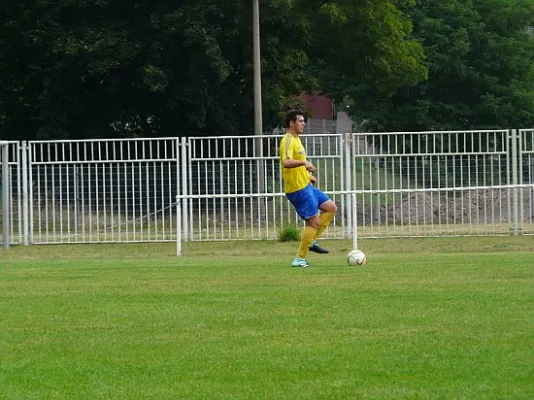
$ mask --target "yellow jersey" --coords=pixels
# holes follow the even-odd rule
[[[293,193],[306,187],[310,182],[310,175],[305,166],[303,166],[292,168],[284,168],[283,163],[284,159],[299,160],[306,160],[306,153],[301,141],[300,138],[292,136],[291,134],[287,133],[282,139],[280,145],[280,158],[282,177],[284,184],[284,193]]]

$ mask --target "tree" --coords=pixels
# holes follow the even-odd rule
[[[414,23],[413,36],[423,44],[429,76],[427,81],[411,87],[405,87],[389,98],[382,97],[377,100],[378,108],[362,110],[369,119],[371,128],[389,131],[445,130],[450,129],[514,128],[529,127],[534,123],[534,40],[527,27],[534,26],[534,0],[488,0],[484,1],[436,0],[420,0],[416,6],[407,9]]]
[[[253,125],[252,12],[250,3],[184,0],[178,3],[168,0],[67,0],[59,2],[44,0],[6,0],[0,12],[0,79],[3,89],[0,95],[0,137],[13,139],[92,138],[127,136],[223,135],[251,133]],[[366,1],[264,0],[261,4],[264,127],[268,129],[279,123],[279,113],[296,94],[323,88],[327,94],[348,95],[344,88],[363,84],[379,93],[390,94],[399,87],[416,83],[425,76],[420,45],[408,39],[410,23],[395,6],[395,0]]]

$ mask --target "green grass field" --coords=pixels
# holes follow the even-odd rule
[[[534,238],[527,237],[388,240],[361,240],[361,248],[367,253],[368,263],[361,267],[348,267],[343,259],[351,244],[345,241],[322,242],[333,250],[328,256],[311,254],[308,270],[288,267],[297,244],[271,242],[185,243],[183,258],[175,257],[173,244],[14,247],[0,252],[0,399],[530,399],[534,398]]]

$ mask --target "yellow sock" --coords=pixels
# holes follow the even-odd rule
[[[313,240],[317,240],[326,229],[329,225],[330,223],[333,219],[335,214],[331,212],[322,212],[320,216],[321,223],[319,227]]]
[[[312,242],[313,241],[317,231],[316,229],[310,226],[306,226],[303,230],[300,245],[298,252],[297,257],[302,258],[306,258],[307,254],[308,254],[309,248]]]

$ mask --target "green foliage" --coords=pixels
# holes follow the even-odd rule
[[[253,126],[252,21],[251,4],[246,2],[188,1],[178,3],[167,0],[154,1],[92,0],[51,2],[42,0],[5,0],[0,13],[0,137],[10,139],[84,138],[91,137],[250,134]],[[534,39],[530,29],[534,24],[534,0],[488,0],[481,2],[458,0],[423,0],[417,1],[379,0],[372,1],[266,0],[260,3],[264,126],[266,130],[280,123],[280,111],[298,103],[294,97],[302,92],[318,90],[351,107],[354,118],[368,120],[371,128],[389,131],[527,127],[534,125]]]
[[[357,104],[366,102],[360,95],[374,93],[387,97],[393,94],[400,86],[411,86],[426,78],[427,70],[421,63],[423,56],[421,45],[409,37],[412,27],[410,20],[396,7],[397,1],[378,0],[366,2],[340,2],[338,7],[328,6],[323,7],[313,16],[318,25],[325,26],[314,39],[314,56],[318,61],[318,72],[326,91],[333,93],[336,98],[348,97]],[[333,12],[337,16],[337,25],[329,24]]]
[[[516,128],[531,127],[534,121],[534,40],[528,29],[534,25],[534,0],[513,1],[509,0],[470,1],[458,0],[420,0],[415,7],[405,8],[414,23],[413,37],[423,45],[428,69],[428,80],[413,87],[407,86],[390,98],[380,98],[374,95],[375,102],[369,101],[359,109],[370,121],[371,129],[398,131],[498,128]]]
[[[84,138],[91,137],[249,134],[253,127],[252,10],[250,2],[221,2],[216,0],[175,2],[168,0],[153,1],[89,0],[52,2],[41,0],[6,0],[0,12],[0,137],[16,139]],[[387,0],[369,2],[333,0],[327,3],[316,0],[261,0],[261,30],[264,127],[268,129],[279,124],[279,112],[290,104],[296,94],[321,88],[328,94],[343,95],[351,92],[344,89],[364,84],[377,93],[390,94],[400,86],[413,84],[424,78],[421,46],[409,38],[410,22],[396,7],[397,1]]]
[[[280,232],[279,237],[279,241],[281,242],[296,241],[300,241],[300,234],[301,236],[300,230],[296,227],[291,225],[289,226],[284,226]]]

